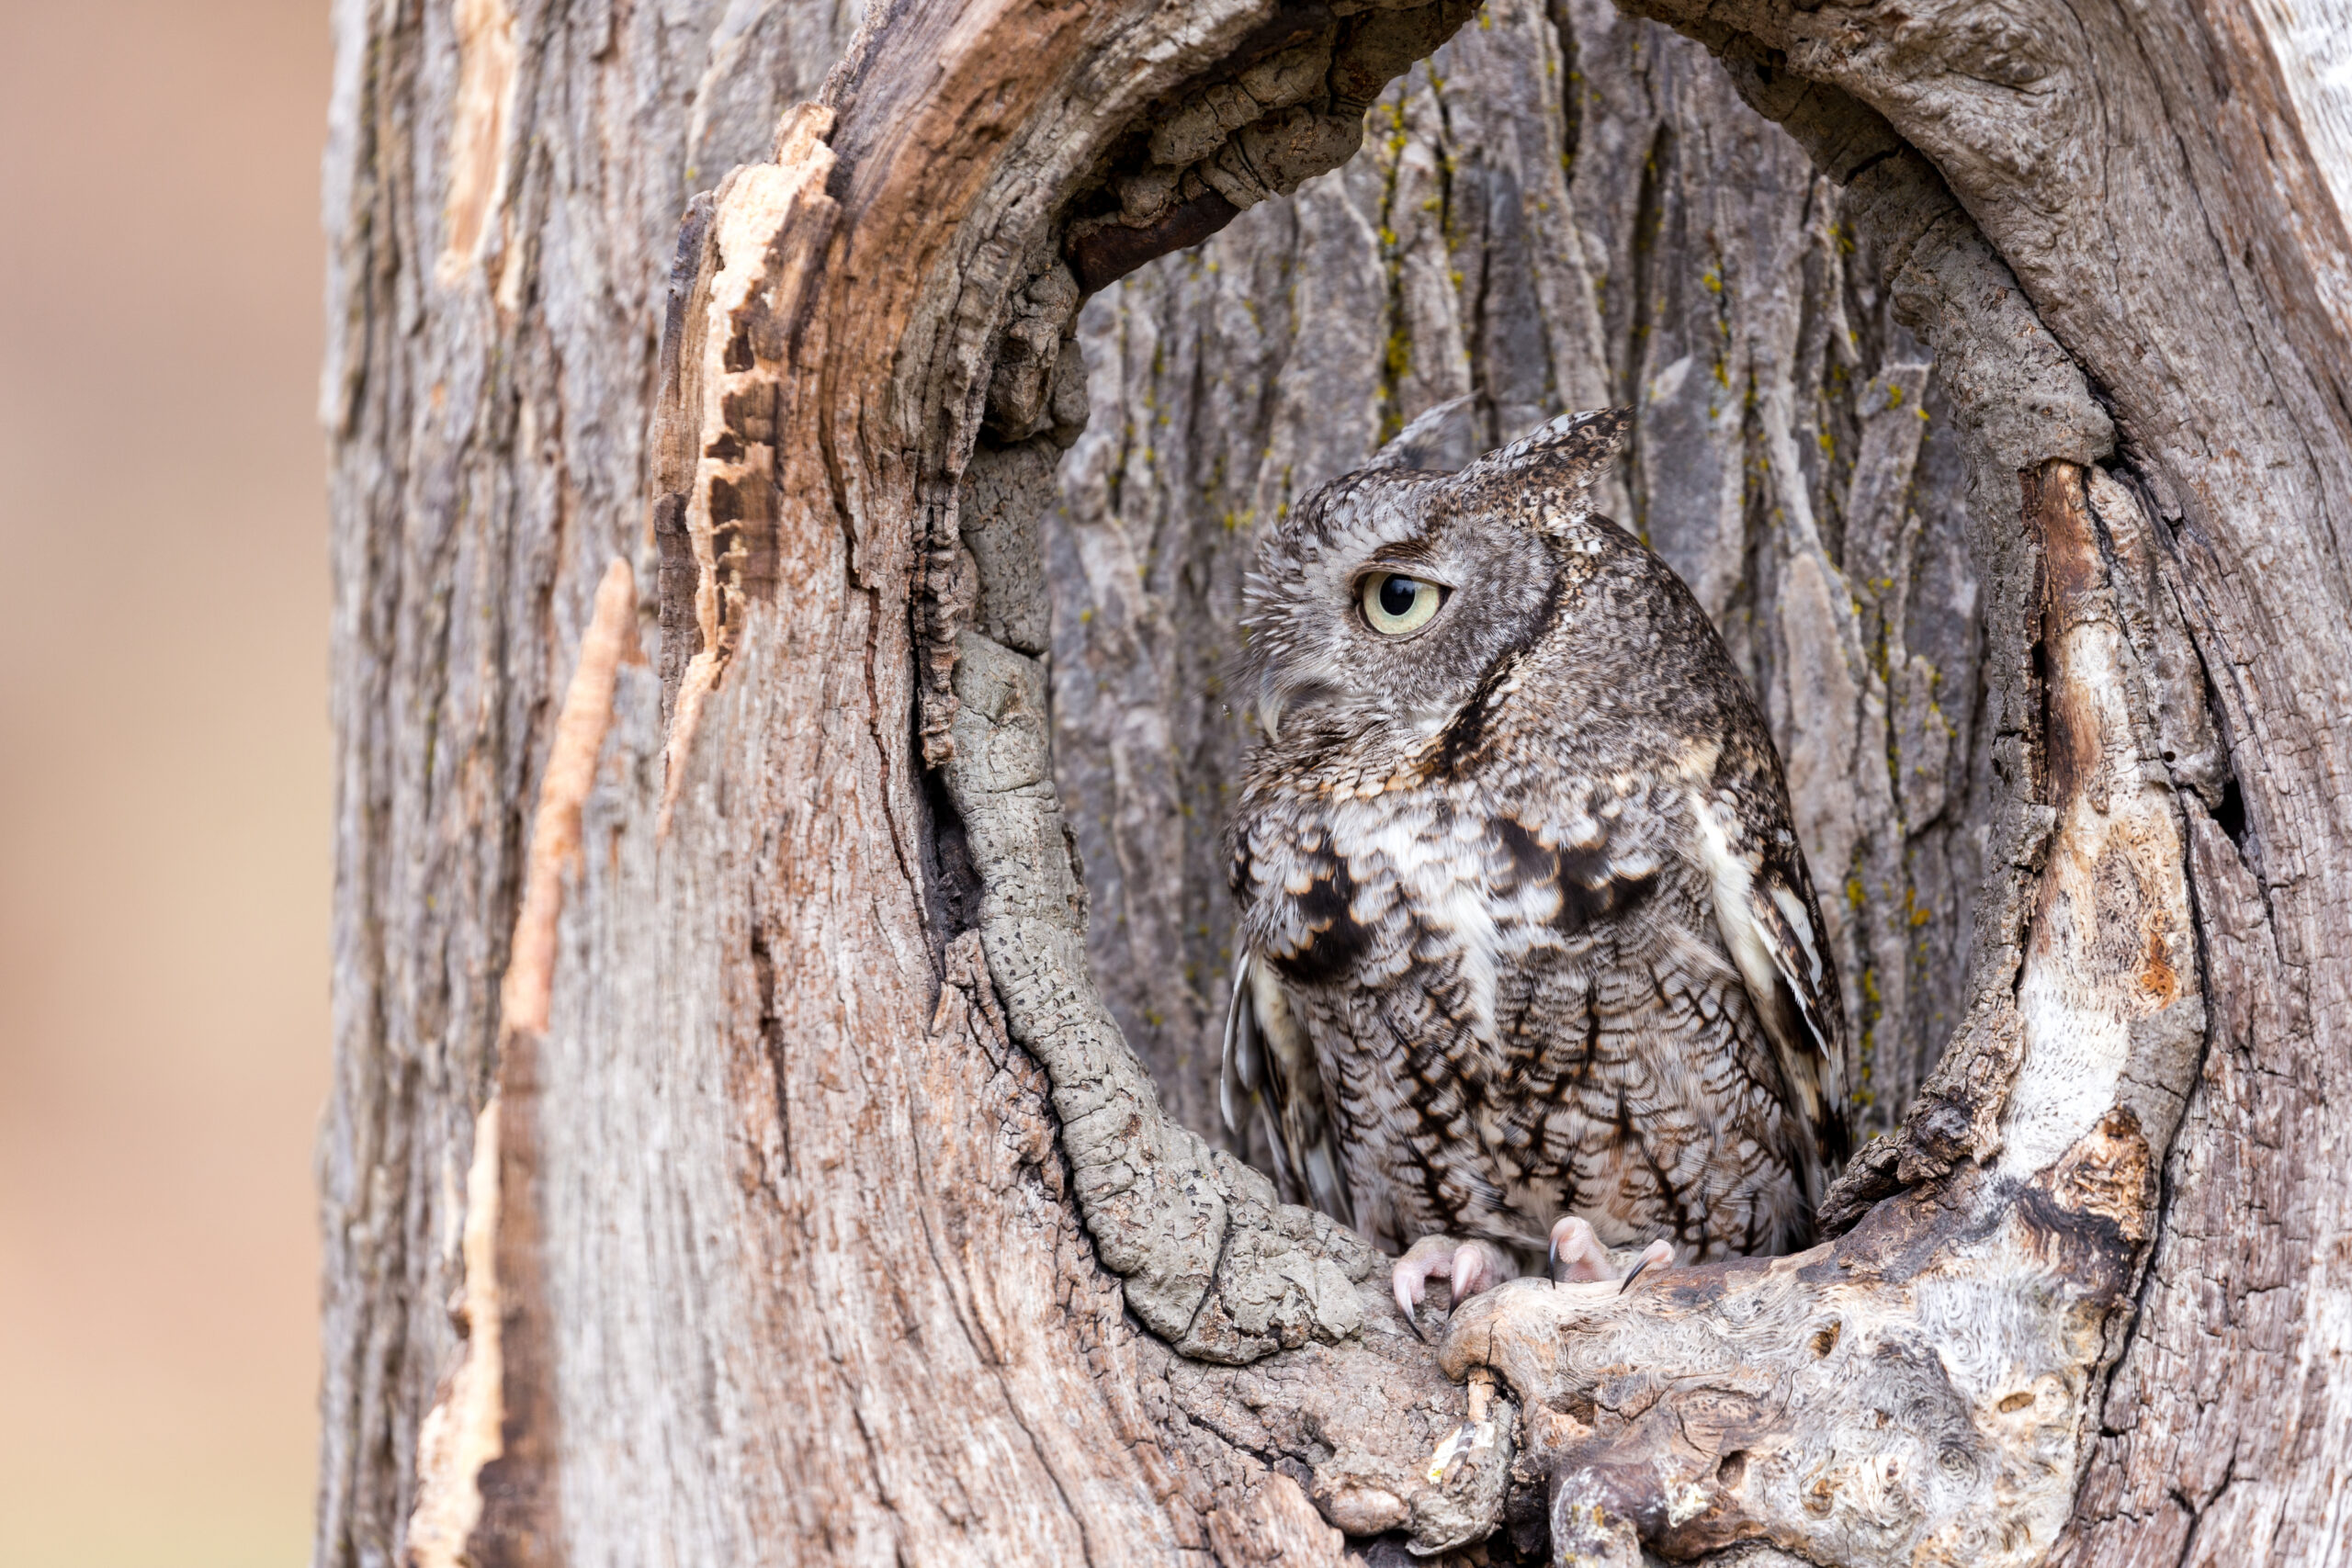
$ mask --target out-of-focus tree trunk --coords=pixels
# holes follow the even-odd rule
[[[2341,32],[2267,13],[1878,11],[1643,0],[1644,22],[1596,4],[891,6],[853,43],[847,8],[787,5],[343,5],[328,185],[339,767],[335,1094],[321,1145],[327,1235],[320,1562],[1339,1560],[1419,1549],[1618,1562],[1744,1548],[1817,1562],[2340,1560],[2347,1150],[2324,1109],[2346,1094],[2346,736],[2352,454],[2344,118],[2324,67]],[[1236,1161],[1211,1113],[1227,927],[1216,835],[1239,735],[1216,688],[1251,532],[1425,406],[1467,391],[1488,441],[1568,407],[1631,403],[1637,433],[1611,506],[1689,577],[1764,696],[1833,916],[1877,1143],[1832,1202],[1841,1240],[1797,1261],[1699,1269],[1624,1300],[1514,1288],[1480,1299],[1437,1355],[1386,1304],[1378,1257]]]

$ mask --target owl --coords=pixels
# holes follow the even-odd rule
[[[1659,558],[1590,506],[1590,491],[1626,434],[1626,411],[1566,415],[1453,473],[1413,466],[1412,442],[1313,493],[1264,538],[1247,586],[1241,692],[1254,699],[1259,728],[1226,842],[1239,915],[1221,1088],[1229,1125],[1262,1106],[1284,1186],[1395,1253],[1395,1292],[1409,1321],[1433,1277],[1462,1299],[1550,1256],[1554,1278],[1614,1279],[1655,1263],[1786,1252],[1811,1245],[1814,1209],[1849,1149],[1839,988],[1777,755],[1745,682],[1690,590]]]

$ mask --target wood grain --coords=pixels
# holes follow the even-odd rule
[[[2327,1443],[2303,1434],[2342,1429],[2343,1379],[2312,1371],[2352,1319],[2352,1262],[2325,1239],[2341,1231],[2346,1142],[2330,1117],[2352,1002],[2342,966],[2312,960],[2343,946],[2352,840],[2343,696],[2352,585],[2342,547],[2352,496],[2346,219],[2314,149],[2341,145],[2306,119],[2288,76],[2313,70],[2294,32],[2259,6],[1945,6],[1894,11],[1643,4],[1715,45],[1750,40],[1792,72],[1869,104],[1947,180],[2051,329],[2115,410],[2117,473],[2152,519],[2139,576],[2159,580],[2196,652],[2228,764],[2222,777],[2193,761],[2177,776],[2211,809],[2188,812],[2196,903],[2213,1023],[2182,1131],[2166,1164],[2166,1224],[2100,1423],[2071,1557],[2084,1562],[2215,1561],[2250,1554],[2323,1562],[2347,1550]]]
[[[2257,26],[2199,36],[2233,96],[2188,130],[2157,107],[2208,88],[2064,27],[2027,36],[1963,8],[1884,16],[1722,6],[1674,17],[1719,57],[1643,110],[1599,114],[1533,70],[1597,62],[1614,35],[1598,16],[1497,6],[1454,54],[1493,93],[1450,97],[1442,68],[1388,97],[1386,137],[1352,170],[1284,209],[1269,203],[1351,152],[1387,81],[1467,18],[1455,4],[1330,10],[902,4],[848,40],[817,107],[783,113],[797,38],[840,20],[780,6],[679,27],[624,9],[343,14],[330,202],[337,586],[337,1093],[323,1140],[329,1284],[320,1561],[395,1562],[418,1494],[418,1431],[464,1356],[474,1116],[498,1085],[501,1459],[477,1469],[481,1553],[536,1560],[1334,1561],[1475,1545],[1509,1519],[1522,1546],[1630,1559],[1750,1544],[1818,1562],[2265,1548],[2329,1561],[2332,1382],[2301,1374],[2329,1339],[2344,1262],[2315,1247],[2339,1188],[2341,1140],[2282,1084],[2325,1078],[2340,929],[2341,323],[2312,301],[2333,243]],[[1105,586],[1142,529],[1227,562],[1192,499],[1148,506],[1166,345],[1219,308],[1325,290],[1259,343],[1272,412],[1190,417],[1170,464],[1266,508],[1458,379],[1501,429],[1630,382],[1654,434],[1623,498],[1737,631],[1793,757],[1819,769],[1807,835],[1900,866],[1910,807],[1888,653],[1936,638],[1982,657],[1973,735],[1937,764],[1944,884],[1867,880],[1841,959],[1914,977],[1902,1072],[1926,1067],[1917,996],[1967,1015],[1917,1113],[1845,1188],[1848,1236],[1772,1264],[1683,1271],[1624,1298],[1512,1287],[1460,1313],[1442,1360],[1405,1332],[1376,1286],[1377,1258],[1183,1125],[1184,1071],[1168,1071],[1176,1117],[1089,975],[1089,898],[1048,738],[1099,735],[1118,709],[1073,685],[1096,645],[1048,593],[1115,603]],[[594,579],[615,553],[645,587],[563,883],[542,1032],[507,1031],[496,998],[526,895],[531,802]],[[1895,886],[1977,888],[1966,984],[1881,950]],[[1226,214],[1239,299],[1169,262],[1077,322],[1081,290]],[[1185,835],[1144,841],[1167,787],[1065,774],[1076,802],[1141,803],[1102,840],[1137,868],[1199,864]],[[1959,536],[1983,600],[1981,642],[1964,615],[1912,640],[1922,564]],[[1111,649],[1143,694],[1129,705],[1209,733],[1163,672],[1188,663]],[[1751,148],[1773,173],[1734,205],[1678,147]],[[1899,505],[1889,487],[1921,468],[1948,409],[1959,495]],[[1496,285],[1467,311],[1441,259],[1476,215],[1478,276]],[[1214,573],[1125,601],[1216,621]],[[1748,384],[1732,420],[1683,432],[1713,369]],[[1850,428],[1874,455],[1852,471],[1807,457]],[[2269,184],[2228,175],[2258,141],[2285,149]],[[1218,458],[1268,431],[1293,444],[1252,468]],[[1039,570],[1054,450],[1075,447]],[[1924,444],[1894,397],[1941,399]]]

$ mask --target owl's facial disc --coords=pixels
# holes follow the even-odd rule
[[[1438,733],[1475,695],[1493,661],[1541,633],[1559,562],[1550,544],[1532,529],[1458,500],[1435,475],[1374,471],[1348,477],[1311,497],[1261,544],[1259,570],[1250,580],[1246,665],[1261,728],[1274,741],[1315,746],[1343,738],[1411,747]]]
[[[1344,597],[1332,622],[1353,621],[1335,645],[1313,635],[1299,640],[1289,658],[1267,664],[1262,671],[1258,708],[1261,724],[1271,737],[1278,734],[1284,711],[1293,706],[1310,708],[1334,705],[1363,706],[1367,689],[1362,681],[1366,653],[1382,654],[1445,624],[1439,615],[1454,594],[1453,584],[1440,580],[1429,566],[1417,561],[1400,565],[1374,560],[1335,583]],[[1374,680],[1368,690],[1385,695],[1388,684]],[[1385,707],[1385,702],[1377,698],[1369,705]]]

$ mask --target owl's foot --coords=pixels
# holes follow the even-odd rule
[[[1561,1219],[1552,1230],[1548,1274],[1555,1283],[1619,1280],[1622,1275],[1608,1248],[1600,1241],[1592,1226],[1581,1218],[1571,1216]],[[1630,1286],[1634,1280],[1653,1266],[1672,1262],[1672,1247],[1662,1238],[1652,1241],[1622,1276],[1621,1291]]]
[[[1448,1280],[1452,1304],[1456,1306],[1472,1295],[1489,1289],[1517,1276],[1517,1266],[1500,1247],[1482,1240],[1461,1241],[1440,1234],[1420,1238],[1393,1265],[1392,1280],[1395,1297],[1408,1324],[1420,1333],[1415,1311],[1424,1297],[1428,1281],[1437,1277]]]

